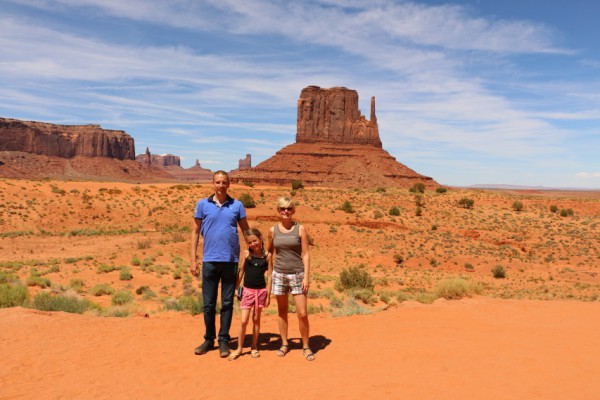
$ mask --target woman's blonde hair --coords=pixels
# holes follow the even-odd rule
[[[287,197],[280,197],[277,202],[277,208],[284,208],[291,207],[295,208],[294,201],[291,199]]]

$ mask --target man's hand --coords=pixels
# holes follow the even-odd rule
[[[190,265],[189,270],[192,275],[196,277],[198,277],[200,272],[199,266],[197,261],[193,261]]]

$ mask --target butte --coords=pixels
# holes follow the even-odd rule
[[[371,107],[370,120],[361,115],[358,105],[358,92],[341,86],[327,89],[316,86],[308,86],[302,90],[298,101],[296,142],[283,148],[270,158],[252,168],[241,168],[232,175],[232,181],[239,183],[248,182],[264,184],[286,185],[298,179],[311,186],[354,188],[377,187],[409,187],[417,183],[423,183],[427,187],[432,188],[438,185],[432,178],[420,174],[400,163],[382,148],[375,110],[375,98],[371,97]]]

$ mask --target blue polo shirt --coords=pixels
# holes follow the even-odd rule
[[[214,194],[207,198],[199,200],[196,205],[194,217],[202,220],[201,229],[201,234],[203,238],[203,252],[202,261],[213,262],[238,262],[240,249],[239,237],[237,228],[239,220],[246,217],[246,212],[243,204],[239,201],[228,196],[224,204],[220,207],[214,202]]]

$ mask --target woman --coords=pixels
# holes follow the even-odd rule
[[[294,203],[290,198],[282,197],[277,201],[277,211],[280,219],[279,223],[270,228],[268,239],[268,250],[273,254],[274,262],[271,293],[276,296],[278,307],[278,322],[283,346],[277,352],[278,356],[283,357],[289,352],[288,331],[288,314],[289,302],[288,293],[293,296],[299,321],[299,328],[302,340],[303,354],[306,360],[312,361],[316,358],[309,345],[309,325],[307,307],[307,295],[309,287],[309,273],[310,265],[308,233],[304,226],[294,221],[292,217],[295,213]]]

